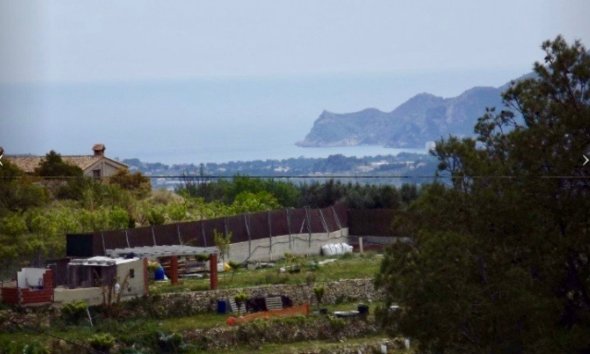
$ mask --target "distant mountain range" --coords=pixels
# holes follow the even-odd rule
[[[450,134],[461,137],[474,135],[474,126],[478,118],[484,114],[486,107],[495,107],[499,109],[503,106],[501,93],[510,86],[510,82],[500,87],[474,87],[453,98],[443,98],[427,93],[421,93],[411,98],[390,112],[385,112],[372,108],[366,109],[358,112],[341,114],[324,111],[314,123],[313,127],[304,140],[296,143],[299,146],[308,147],[350,146],[363,145],[379,145],[396,148],[423,148],[427,142],[435,141]],[[515,80],[520,80],[533,76],[529,74]]]

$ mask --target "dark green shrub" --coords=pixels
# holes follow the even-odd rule
[[[98,334],[92,335],[88,341],[90,346],[94,349],[100,352],[105,353],[109,353],[113,347],[115,343],[115,338],[109,333],[100,333]]]
[[[161,353],[178,353],[183,352],[186,348],[186,346],[181,335],[177,333],[172,333],[168,334],[160,332],[157,333],[158,339],[158,347]]]
[[[82,319],[87,316],[86,310],[88,306],[86,302],[82,301],[74,301],[63,306],[61,310],[61,314],[64,321],[68,324],[76,325],[79,324]]]

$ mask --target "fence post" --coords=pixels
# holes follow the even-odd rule
[[[228,219],[226,216],[224,219],[224,235],[227,239],[229,233],[228,226]],[[229,260],[231,256],[230,254],[231,244],[232,242],[230,238],[229,244],[227,248],[227,259]]]
[[[328,240],[330,237],[330,232],[323,214],[322,209],[318,209],[319,211],[322,224],[323,227],[327,234]]]
[[[312,236],[311,223],[311,217],[309,211],[309,207],[305,207],[306,217],[306,221],[309,235],[308,240],[308,248],[311,248],[311,240]]]
[[[156,240],[154,228],[154,226],[152,226],[151,229],[152,236],[153,242],[153,246],[156,246],[157,245]]]
[[[359,238],[359,248],[360,254],[363,254],[364,249],[363,246],[363,238],[361,235]]]
[[[333,205],[331,208],[331,209],[333,213],[336,223],[340,231],[340,236],[342,239],[343,235],[343,228],[338,216],[338,215]]]
[[[102,245],[103,249],[103,255],[106,255],[106,247],[104,238],[104,234],[105,233],[101,232]]]
[[[251,214],[244,214],[244,222],[248,239],[248,255],[247,259],[249,259],[252,253],[251,248],[251,236],[249,224],[249,215]]]
[[[203,241],[204,247],[207,247],[207,244],[205,232],[204,221],[202,220],[200,221],[201,225],[201,230]]]
[[[183,242],[181,236],[179,224],[176,224],[177,228],[177,234],[180,246],[181,245],[183,245]]]
[[[291,227],[291,223],[289,211],[289,208],[286,208],[286,218],[288,230],[289,240],[289,250],[292,250],[292,240]]]
[[[271,222],[270,211],[268,211],[267,213],[267,217],[269,236],[269,257],[272,262],[272,227]]]

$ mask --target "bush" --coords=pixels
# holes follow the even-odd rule
[[[82,301],[74,301],[76,302],[69,303],[63,306],[61,310],[61,314],[64,321],[68,324],[77,325],[86,315],[86,310],[88,306],[86,302]]]
[[[158,346],[161,353],[178,353],[184,351],[186,348],[186,346],[181,335],[176,333],[172,333],[168,334],[160,332],[157,333],[158,341]]]
[[[107,333],[99,333],[91,336],[88,342],[92,348],[100,352],[107,353],[112,349],[115,343],[115,338],[111,334]]]

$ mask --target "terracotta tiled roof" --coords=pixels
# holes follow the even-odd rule
[[[77,156],[73,155],[68,156],[62,156],[63,161],[69,164],[79,167],[84,171],[95,163],[103,159],[108,160],[124,167],[127,166],[119,162],[102,156],[82,155]],[[27,173],[33,173],[35,169],[39,166],[44,156],[35,156],[27,155],[25,156],[6,156],[7,160],[14,164],[20,169]]]

